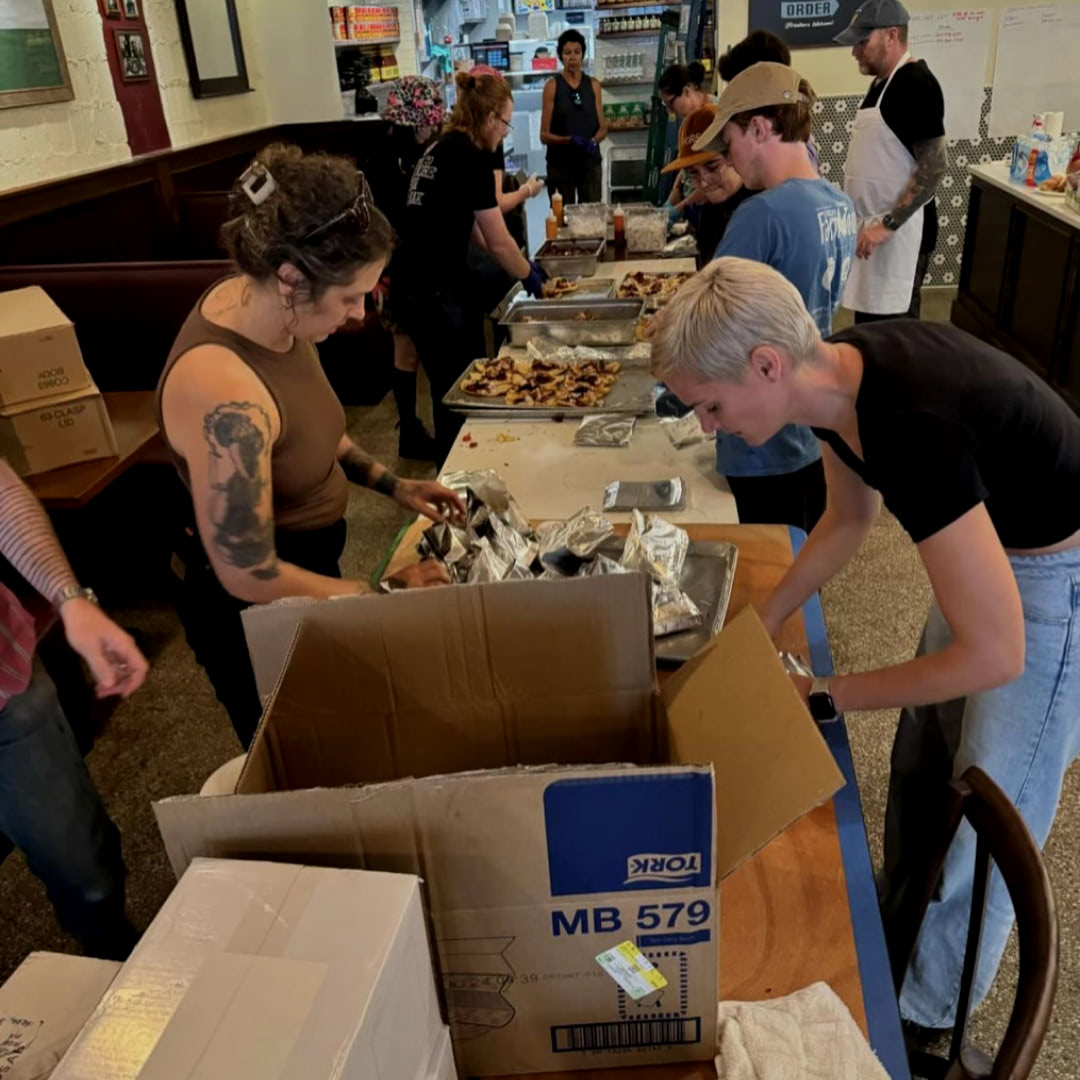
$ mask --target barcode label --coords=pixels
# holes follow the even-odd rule
[[[551,1029],[552,1049],[554,1053],[640,1048],[692,1044],[701,1042],[701,1019],[695,1017],[678,1019],[632,1020],[613,1022],[557,1026]]]

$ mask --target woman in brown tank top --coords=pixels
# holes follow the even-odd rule
[[[321,368],[314,345],[363,310],[365,294],[377,284],[393,246],[393,231],[373,202],[363,176],[348,159],[303,154],[296,147],[272,146],[263,151],[232,189],[233,217],[223,226],[222,239],[239,272],[215,285],[202,297],[180,331],[158,385],[158,407],[164,436],[192,500],[180,557],[183,573],[178,607],[189,640],[246,748],[261,712],[240,618],[242,608],[288,596],[325,597],[368,590],[364,582],[342,581],[337,563],[344,546],[348,481],[370,488],[436,520],[465,513],[460,498],[434,482],[400,479],[359,448],[346,434],[344,412]],[[446,583],[442,566],[427,561],[400,574],[406,586]]]

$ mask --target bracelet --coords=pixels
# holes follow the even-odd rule
[[[376,479],[373,485],[374,490],[389,497],[394,497],[395,491],[400,478],[387,469]]]

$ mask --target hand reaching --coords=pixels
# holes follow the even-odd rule
[[[130,636],[89,600],[78,597],[67,601],[61,606],[60,615],[69,644],[87,662],[95,681],[98,698],[116,695],[126,698],[140,686],[146,677],[149,665]]]

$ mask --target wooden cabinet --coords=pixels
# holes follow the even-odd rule
[[[972,167],[972,186],[959,291],[951,313],[953,322],[1014,355],[1051,384],[1080,413],[1080,216],[1065,209],[1061,200],[1052,201],[1009,184],[1003,168],[994,165]]]

